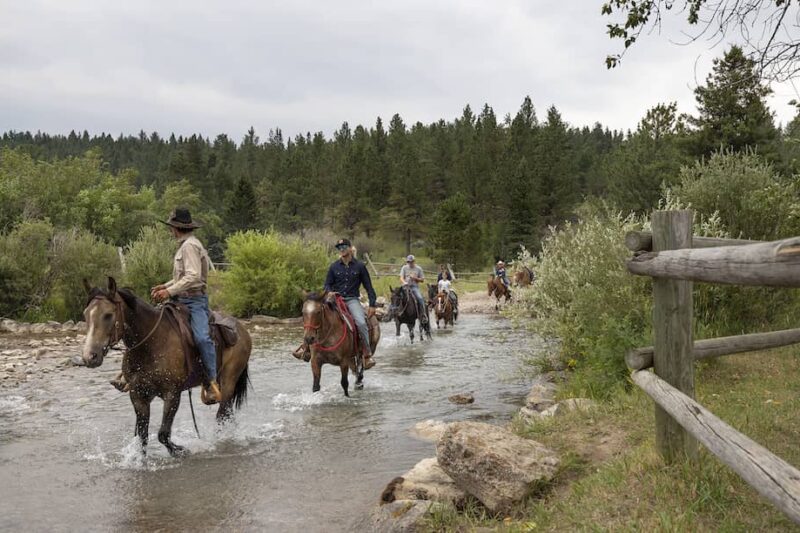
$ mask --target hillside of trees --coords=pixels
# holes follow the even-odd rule
[[[635,131],[612,131],[602,125],[570,125],[554,105],[540,112],[528,96],[515,114],[499,118],[488,103],[477,112],[467,105],[457,119],[407,125],[399,115],[364,126],[345,123],[329,138],[319,132],[285,138],[279,128],[271,129],[263,140],[252,127],[239,142],[221,133],[212,140],[201,135],[180,136],[141,132],[135,136],[77,133],[66,135],[9,131],[0,136],[0,227],[7,233],[23,220],[45,219],[57,227],[79,227],[118,247],[129,243],[144,225],[164,216],[177,204],[188,205],[207,226],[205,236],[216,259],[223,257],[225,236],[241,230],[270,228],[299,235],[321,228],[343,235],[403,243],[406,250],[425,251],[434,258],[468,268],[484,266],[493,259],[513,257],[522,245],[535,251],[549,227],[574,218],[577,206],[588,197],[602,197],[622,212],[652,210],[664,185],[672,185],[682,167],[721,149],[753,150],[787,179],[793,179],[800,151],[796,119],[784,128],[777,126],[764,100],[771,90],[752,75],[755,65],[734,46],[715,65],[705,84],[696,89],[697,111],[681,115],[674,103],[661,103],[646,111]]]

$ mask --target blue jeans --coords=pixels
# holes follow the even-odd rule
[[[195,343],[198,347],[209,381],[217,380],[216,357],[216,351],[215,346],[210,336],[209,327],[209,319],[208,296],[203,294],[202,296],[184,297],[177,299],[179,303],[183,304],[190,310],[190,321]]]
[[[345,298],[345,302],[353,318],[363,345],[367,347],[368,352],[371,354],[371,350],[369,336],[369,331],[365,311],[358,298],[354,297]]]
[[[408,285],[410,288],[411,292],[416,299],[419,305],[418,310],[420,314],[419,318],[421,322],[425,322],[427,318],[426,315],[426,304],[420,289],[418,285],[410,283]]]

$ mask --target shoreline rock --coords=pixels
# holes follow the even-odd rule
[[[453,480],[444,471],[438,463],[438,459],[434,457],[421,460],[408,472],[390,482],[384,490],[381,496],[382,503],[390,503],[397,500],[425,500],[451,504],[459,509],[463,508],[467,495],[465,491],[459,488]]]

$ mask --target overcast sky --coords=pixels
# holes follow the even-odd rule
[[[603,0],[377,0],[373,1],[333,0],[210,0],[0,0],[0,130],[35,130],[67,134],[71,129],[130,134],[138,132],[228,134],[238,141],[252,124],[263,139],[270,128],[281,127],[286,135],[319,130],[328,135],[343,123],[373,125],[377,115],[387,120],[398,112],[408,124],[455,118],[467,102],[477,111],[488,102],[499,117],[516,112],[525,95],[531,96],[540,117],[554,104],[570,124],[580,126],[598,122],[615,129],[633,128],[648,108],[660,102],[677,101],[681,112],[695,112],[692,88],[705,80],[713,59],[725,50],[704,42],[685,47],[669,43],[678,34],[665,27],[665,35],[645,37],[627,54],[620,69],[605,70],[605,55],[619,51],[619,42],[611,42],[605,33],[606,19],[598,14]],[[776,86],[770,104],[780,122],[788,122],[794,111],[786,102],[798,97],[793,85]]]

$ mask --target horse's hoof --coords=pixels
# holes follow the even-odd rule
[[[189,454],[188,450],[185,447],[173,444],[171,448],[167,448],[169,452],[172,457],[177,458],[188,456]]]
[[[319,386],[315,386],[317,387],[312,387],[312,392],[317,393],[315,392],[319,392],[320,388]]]
[[[358,381],[355,385],[355,389],[360,390],[362,390],[364,388],[364,384],[362,383],[358,383]]]

